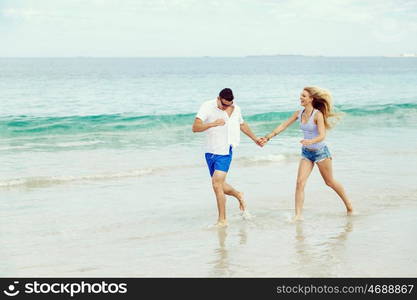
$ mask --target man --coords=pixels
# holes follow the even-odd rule
[[[227,225],[225,206],[226,199],[225,194],[235,197],[239,202],[240,210],[244,213],[246,206],[242,193],[236,190],[226,182],[226,176],[231,163],[233,149],[238,146],[240,139],[240,130],[244,133],[257,144],[261,146],[262,139],[257,137],[251,130],[248,124],[244,122],[241,113],[240,107],[233,103],[234,98],[232,90],[227,87],[220,92],[218,97],[214,100],[208,101],[202,104],[196,116],[192,129],[193,132],[201,132],[206,131],[205,158],[212,178],[212,185],[216,197],[218,210],[218,219],[216,226],[222,227]]]

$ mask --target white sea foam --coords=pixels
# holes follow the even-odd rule
[[[66,176],[50,176],[36,177],[20,178],[1,180],[0,183],[0,188],[6,188],[23,186],[24,187],[35,187],[51,185],[82,181],[91,181],[108,180],[120,178],[137,177],[148,175],[164,169],[161,168],[145,168],[147,169],[142,169],[126,171],[111,173],[105,173],[89,175],[77,176],[70,175]]]
[[[249,156],[245,156],[237,158],[236,161],[243,163],[260,163],[277,162],[281,162],[291,158],[291,155],[281,154],[270,154],[268,155],[263,155]]]
[[[0,151],[6,151],[13,150],[26,149],[30,147],[25,146],[11,146],[9,147],[0,147]]]
[[[85,146],[97,144],[101,143],[101,141],[90,141],[82,142],[76,141],[78,142],[65,142],[57,143],[56,146],[59,147],[70,147]]]

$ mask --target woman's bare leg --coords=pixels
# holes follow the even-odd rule
[[[351,202],[348,198],[345,191],[343,186],[333,178],[332,163],[332,159],[328,158],[318,163],[317,164],[320,172],[327,186],[331,187],[339,196],[341,198],[345,205],[348,214],[352,214],[353,210]]]
[[[297,221],[298,220],[302,220],[302,211],[304,200],[304,190],[306,182],[308,178],[311,173],[314,166],[313,162],[310,161],[306,159],[301,159],[299,165],[296,184],[295,199],[295,216],[293,220]]]

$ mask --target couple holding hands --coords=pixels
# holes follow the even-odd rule
[[[259,138],[251,130],[248,124],[244,122],[239,105],[234,104],[233,91],[228,88],[222,89],[216,99],[208,101],[202,104],[197,114],[192,127],[193,132],[206,132],[205,157],[212,181],[212,186],[217,200],[218,218],[216,225],[220,227],[227,225],[225,204],[226,200],[225,195],[234,196],[239,202],[240,210],[245,213],[246,205],[242,192],[238,191],[226,182],[226,176],[232,160],[233,148],[238,146],[240,139],[240,130],[262,148],[271,139],[282,132],[298,120],[305,137],[300,142],[302,146],[296,184],[295,199],[295,212],[294,221],[302,220],[302,211],[304,199],[304,186],[316,163],[325,183],[337,193],[344,203],[348,214],[353,212],[352,204],[348,198],[342,185],[333,178],[332,165],[332,158],[328,148],[324,142],[326,131],[332,127],[328,119],[337,115],[332,111],[332,98],[330,92],[318,87],[305,87],[302,91],[300,97],[300,104],[304,109],[294,112],[292,116],[278,126],[264,137]]]

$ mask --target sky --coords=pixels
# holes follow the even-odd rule
[[[159,57],[277,55],[371,56],[388,56],[409,53],[417,53],[417,0],[225,0],[221,1],[199,0],[0,0],[0,57],[64,57],[71,56],[124,57]]]

